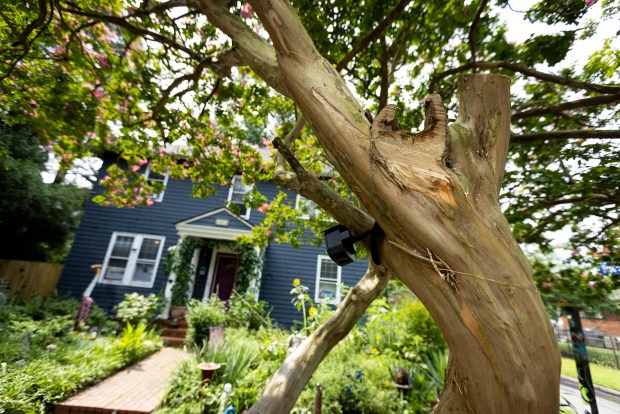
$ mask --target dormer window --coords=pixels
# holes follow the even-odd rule
[[[309,219],[317,216],[318,212],[317,204],[310,200],[305,198],[301,195],[297,195],[295,208],[300,211],[301,211],[300,218],[305,219]]]
[[[145,174],[145,178],[150,184],[157,183],[161,183],[165,188],[168,180],[168,173],[158,173],[151,170],[148,165]],[[160,193],[154,194],[149,194],[149,198],[156,202],[162,202],[165,191],[161,191]]]
[[[245,204],[244,199],[247,193],[251,191],[252,186],[243,184],[241,176],[238,175],[233,177],[232,184],[229,192],[228,201],[228,205],[236,205],[239,210],[239,216],[244,219],[249,219],[250,213],[250,208],[246,207]]]

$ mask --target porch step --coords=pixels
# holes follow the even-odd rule
[[[162,336],[167,337],[180,337],[184,338],[186,334],[187,330],[185,327],[174,328],[170,327],[165,327],[162,332]]]
[[[182,348],[183,347],[185,343],[185,338],[183,337],[171,336],[161,336],[161,338],[166,346],[178,348]]]
[[[160,326],[162,327],[162,332],[161,337],[164,342],[167,346],[179,348],[183,347],[185,343],[185,338],[187,330],[187,323],[183,315],[180,317],[170,318],[160,322]]]
[[[187,328],[188,325],[186,320],[183,318],[170,318],[164,320],[160,322],[161,326],[165,327],[166,328]]]

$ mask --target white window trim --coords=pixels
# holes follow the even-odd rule
[[[341,291],[342,277],[341,273],[343,269],[339,266],[337,266],[336,297],[334,300],[327,300],[319,298],[319,289],[321,278],[321,270],[322,260],[325,259],[332,261],[330,257],[326,255],[318,255],[317,258],[316,283],[315,284],[315,303],[321,303],[338,304],[340,301]]]
[[[316,207],[315,208],[307,213],[302,213],[298,216],[302,219],[306,219],[307,220],[311,218],[312,217],[316,217],[318,213],[318,212]],[[296,196],[295,209],[301,211],[300,202],[303,200],[307,201],[312,202],[312,201],[298,194]],[[313,214],[307,214],[311,212],[315,213]],[[316,202],[315,205],[316,206]]]
[[[227,201],[228,205],[230,205],[232,201],[232,199],[234,187],[236,180],[240,180],[242,179],[240,175],[236,175],[232,178]],[[251,207],[246,207],[246,211],[245,214],[238,216],[246,220],[248,220],[250,216]],[[251,188],[251,186],[248,187]]]
[[[111,236],[99,281],[98,283],[125,286],[130,286],[152,288],[154,284],[165,241],[165,236],[119,232],[114,232]],[[111,255],[118,236],[134,237],[134,246],[137,240],[141,240],[139,246],[142,247],[142,239],[147,238],[156,239],[160,240],[160,246],[154,265],[154,272],[150,282],[142,282],[130,281],[137,262],[137,257],[138,253],[134,254],[133,253],[129,256],[127,266],[124,273],[123,279],[120,281],[106,280],[105,276]],[[132,253],[134,250],[132,247]]]
[[[167,171],[163,174],[164,176],[164,180],[163,182],[164,190],[157,194],[153,194],[149,195],[149,198],[156,202],[160,202],[164,200],[163,199],[169,176],[169,174]],[[144,174],[146,182],[150,181],[149,180],[149,177],[151,172],[150,167],[148,164]]]

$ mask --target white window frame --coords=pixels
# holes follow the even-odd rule
[[[154,194],[150,194],[148,197],[154,201],[159,202],[163,201],[163,199],[169,176],[169,174],[167,170],[163,175],[164,175],[163,183],[162,181],[158,179],[154,179],[150,178],[151,171],[149,166],[148,164],[144,174],[144,175],[147,182],[150,181],[162,182],[164,189],[160,193]]]
[[[152,288],[154,284],[165,241],[165,236],[155,235],[141,234],[122,232],[114,232],[111,236],[99,281],[99,283],[126,286],[130,286]],[[142,243],[145,238],[160,240],[159,251],[154,262],[153,273],[149,282],[132,281],[131,279],[135,270],[138,261],[138,257]],[[105,278],[110,258],[118,236],[123,237],[132,237],[134,238],[130,254],[127,259],[127,263],[122,280],[109,280]]]
[[[232,178],[227,201],[228,205],[232,204],[232,200],[234,188],[234,185],[237,180],[241,181],[242,177],[240,175],[236,175]],[[244,218],[242,219],[248,220],[250,216],[251,207],[246,207],[246,209],[245,214],[239,215],[239,217]],[[246,194],[252,190],[253,186],[248,186],[244,184],[243,183],[245,191],[244,194],[244,198]]]
[[[298,194],[297,194],[296,198],[295,207],[296,210],[301,210],[300,202],[302,201],[309,202],[314,204],[314,208],[310,209],[307,213],[302,213],[298,216],[302,219],[309,219],[318,215],[318,206],[313,201],[306,198]]]
[[[326,255],[317,255],[317,270],[316,274],[315,295],[315,303],[321,303],[338,304],[340,301],[341,292],[342,276],[342,268],[332,261],[330,257]],[[321,275],[322,261],[325,259],[333,263],[337,268],[336,292],[336,296],[334,300],[319,299],[319,288],[321,280]],[[329,279],[329,283],[333,283],[331,279]]]

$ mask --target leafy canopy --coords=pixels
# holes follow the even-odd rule
[[[262,157],[259,148],[271,149],[272,138],[289,134],[300,115],[294,101],[269,89],[267,83],[286,95],[286,89],[277,84],[277,69],[266,57],[260,65],[251,60],[271,47],[249,4],[217,1],[41,0],[28,2],[4,2],[0,7],[0,112],[8,124],[27,123],[33,126],[41,143],[61,156],[62,167],[67,169],[76,158],[110,151],[129,164],[129,168],[111,167],[102,183],[108,190],[100,202],[123,206],[148,203],[148,191],[158,191],[138,173],[146,162],[156,173],[168,170],[173,178],[191,178],[196,196],[206,196],[216,191],[216,184],[229,185],[232,174],[241,173],[246,184],[273,177],[274,172],[291,169],[272,152],[271,162]],[[591,253],[609,249],[608,261],[617,265],[619,180],[618,116],[620,51],[612,33],[599,49],[589,49],[585,65],[574,61],[575,48],[593,41],[599,25],[618,18],[620,8],[617,0],[544,0],[522,11],[507,0],[447,0],[430,2],[399,0],[355,2],[344,0],[294,0],[293,5],[321,53],[338,69],[372,114],[389,102],[398,104],[405,129],[417,128],[424,118],[418,102],[430,92],[441,93],[452,115],[457,103],[453,99],[458,75],[478,70],[512,75],[513,135],[503,193],[504,208],[519,241],[550,248],[550,232],[568,228],[574,233],[569,245]],[[291,196],[283,193],[270,203],[255,190],[247,200],[270,217],[254,234],[263,243],[271,237],[296,243],[307,226],[318,232],[332,221],[324,214],[302,221]],[[329,166],[313,133],[307,128],[285,140],[303,168],[349,199],[352,193]],[[519,43],[510,37],[499,12],[507,13],[516,20],[549,26]]]

